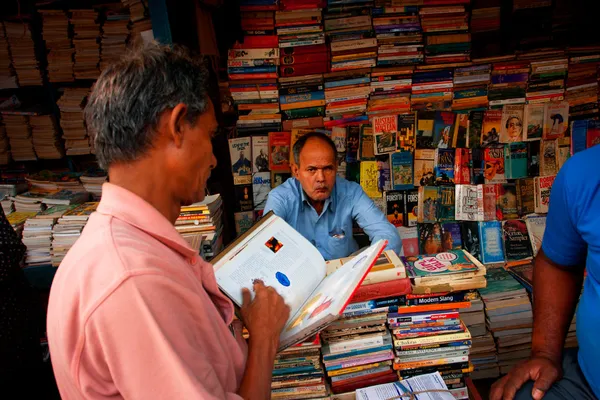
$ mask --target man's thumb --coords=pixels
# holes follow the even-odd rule
[[[545,394],[559,377],[557,369],[551,368],[545,368],[540,371],[540,375],[535,381],[534,386],[532,392],[532,396],[534,400],[538,400],[542,399]]]

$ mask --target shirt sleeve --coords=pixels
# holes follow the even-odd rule
[[[198,309],[188,313],[186,307],[191,306],[180,294],[176,283],[161,275],[149,274],[130,277],[124,282],[93,312],[85,327],[85,339],[76,375],[83,393],[102,390],[104,382],[112,380],[121,396],[128,399],[216,399],[242,400],[237,394],[225,391],[216,374],[215,367],[224,367],[212,350],[210,341],[203,338],[203,332],[221,321],[210,321],[207,314],[204,323],[198,321]],[[109,370],[111,376],[102,376]]]
[[[576,213],[574,207],[575,200],[572,196],[578,196],[578,191],[569,188],[570,171],[568,162],[559,172],[553,184],[551,192],[549,207],[549,212],[547,216],[546,227],[543,238],[542,248],[545,254],[549,259],[558,264],[564,266],[580,266],[585,262],[587,246],[576,227]]]
[[[359,185],[355,185],[354,190],[352,216],[369,237],[370,241],[373,242],[383,239],[388,241],[386,249],[394,250],[398,255],[401,252],[402,244],[398,231],[386,218],[384,214],[378,209],[374,203],[366,194]]]
[[[268,196],[263,213],[265,216],[269,211],[273,211],[275,215],[279,216],[285,220],[287,220],[287,210],[286,203],[282,197],[275,191],[271,191]]]

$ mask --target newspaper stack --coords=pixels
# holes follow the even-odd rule
[[[8,223],[9,222],[19,237],[21,237],[23,231],[24,225],[28,218],[34,217],[38,213],[34,212],[14,212],[7,216]]]
[[[54,220],[50,219],[39,219],[35,217],[27,219],[24,225],[23,236],[23,242],[27,247],[26,258],[25,262],[27,266],[37,266],[49,264],[51,260],[52,228],[54,224]]]
[[[3,209],[5,214],[7,215],[15,211],[14,206],[14,202],[13,197],[20,193],[26,191],[28,187],[27,183],[18,183],[14,184],[0,184],[0,205]]]
[[[0,165],[5,165],[9,163],[11,159],[10,148],[9,140],[6,133],[6,129],[4,125],[0,123]]]
[[[111,63],[119,60],[120,56],[124,54],[127,48],[127,41],[129,37],[129,12],[108,12],[103,27],[103,33],[101,45],[101,56],[100,69],[102,70]]]
[[[29,124],[31,128],[34,148],[37,155],[40,159],[61,159],[64,155],[64,151],[59,133],[58,124],[54,115],[49,114],[45,115],[33,115],[29,117]]]
[[[53,236],[51,256],[51,261],[53,266],[58,267],[70,249],[75,243],[79,237],[88,220],[90,215],[96,210],[98,203],[94,202],[89,202],[80,205],[64,214],[53,228]]]
[[[28,115],[12,114],[3,111],[2,115],[8,139],[9,139],[12,157],[16,161],[25,161],[36,160],[36,155],[34,151],[31,133],[31,128],[29,124],[29,119]]]
[[[9,46],[5,32],[4,27],[4,23],[0,21],[0,89],[17,88],[18,86],[16,77],[11,61]]]
[[[42,35],[46,45],[48,66],[47,68],[48,74],[48,78],[50,82],[70,82],[74,81],[73,68],[73,60],[74,50],[71,38],[69,36],[69,19],[66,13],[62,10],[40,10],[43,22],[43,28]]]
[[[5,21],[4,24],[11,55],[12,64],[16,72],[19,86],[35,86],[43,84],[41,72],[39,68],[39,64],[36,58],[34,43],[29,24],[25,22],[11,22]]]
[[[93,10],[71,10],[71,17],[70,21],[73,25],[74,36],[73,43],[75,47],[75,62],[74,69],[75,79],[97,79],[99,75],[100,71],[98,67],[100,60],[100,49],[98,41],[100,34],[100,25],[96,22],[98,18],[98,13]]]
[[[89,93],[89,89],[85,88],[65,88],[62,96],[57,103],[61,113],[60,125],[63,131],[63,138],[65,141],[65,146],[67,155],[78,155],[90,153],[90,144],[84,122],[83,109],[84,100]]]

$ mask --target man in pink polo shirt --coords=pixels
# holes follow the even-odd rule
[[[219,292],[211,265],[201,260],[176,231],[173,225],[182,205],[203,200],[207,180],[216,163],[210,139],[217,129],[213,108],[206,91],[208,75],[205,68],[180,50],[152,45],[126,57],[103,71],[94,88],[85,111],[88,127],[95,142],[98,160],[108,170],[111,183],[105,184],[102,199],[79,239],[58,269],[51,291],[48,314],[48,338],[55,376],[63,399],[266,399],[270,397],[271,376],[279,335],[289,315],[289,309],[274,289],[257,283],[253,301],[249,292],[244,293],[243,320],[251,335],[248,347],[244,343],[239,325],[233,324],[233,304]]]

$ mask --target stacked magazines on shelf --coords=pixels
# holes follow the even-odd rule
[[[223,209],[221,196],[218,194],[208,196],[201,202],[195,203],[188,206],[182,206],[179,218],[175,221],[175,228],[194,249],[205,259],[209,259],[215,256],[221,249],[223,244],[222,235],[221,236],[223,226],[222,219]]]

